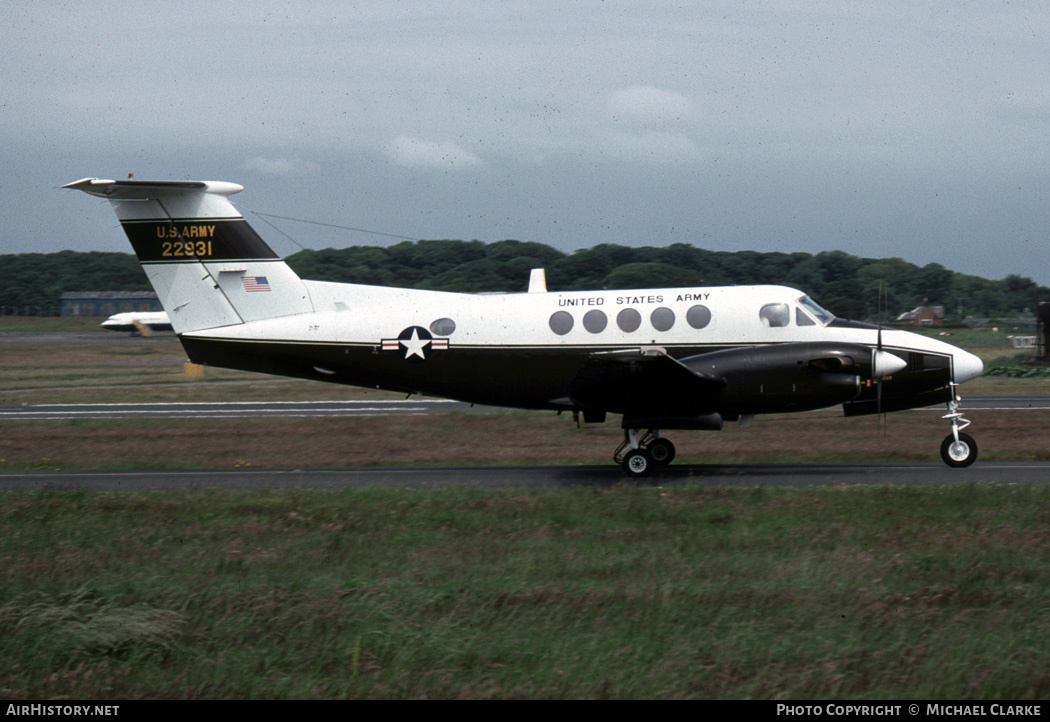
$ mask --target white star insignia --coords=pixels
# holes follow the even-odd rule
[[[417,330],[413,329],[411,339],[399,339],[399,343],[403,345],[406,351],[405,355],[405,359],[415,356],[419,356],[420,358],[425,360],[424,348],[431,343],[431,339],[420,339]]]

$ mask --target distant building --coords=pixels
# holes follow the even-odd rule
[[[164,311],[155,292],[66,292],[61,294],[59,304],[59,315],[63,317],[107,317],[117,313],[134,312]]]
[[[940,326],[944,325],[944,306],[920,306],[913,310],[902,314],[896,318],[896,325],[917,326]]]

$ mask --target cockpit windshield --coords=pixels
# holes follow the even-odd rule
[[[825,309],[807,296],[803,296],[798,299],[798,304],[811,314],[820,324],[825,326],[832,321],[836,317],[831,312]]]

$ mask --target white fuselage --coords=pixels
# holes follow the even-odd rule
[[[826,325],[798,301],[805,295],[795,289],[773,285],[504,294],[468,294],[310,281],[303,281],[315,311],[188,333],[188,337],[300,343],[380,344],[410,327],[432,328],[438,320],[449,319],[455,324],[452,333],[433,332],[433,337],[448,339],[448,348],[525,348],[614,350],[651,346],[663,347],[673,356],[675,348],[721,348],[797,342],[838,341],[876,346],[881,333],[875,328],[839,327]],[[893,329],[882,329],[881,340],[884,349],[933,353],[952,357],[956,383],[962,383],[980,374],[983,367],[978,357],[945,342],[919,334]],[[785,305],[788,317],[773,320],[762,315],[763,308]],[[690,309],[706,309],[692,314],[700,323],[691,324]]]

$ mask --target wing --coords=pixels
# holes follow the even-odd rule
[[[692,369],[670,355],[661,347],[642,347],[632,350],[593,354],[570,385],[570,399],[579,407],[598,409],[634,416],[670,415],[675,416],[691,416],[714,408],[727,385],[724,379]]]

